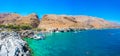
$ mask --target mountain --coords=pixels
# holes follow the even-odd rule
[[[102,18],[95,17],[82,15],[76,16],[62,15],[58,15],[52,14],[44,15],[40,21],[38,15],[34,13],[27,16],[22,16],[18,14],[14,13],[3,13],[1,14],[0,15],[0,25],[27,25],[31,26],[35,28],[46,29],[47,31],[58,30],[63,30],[76,29],[74,30],[81,29],[94,29],[109,28],[119,28],[120,26],[119,24],[118,26],[118,24],[107,21]]]
[[[114,24],[105,20],[101,18],[94,17],[90,16],[86,16],[82,15],[78,16],[74,16],[62,15],[58,15],[50,14],[48,15],[44,15],[41,20],[39,25],[38,28],[46,29],[48,31],[57,30],[72,29],[89,29],[98,28],[96,29],[105,28],[112,28],[116,27],[116,24]]]
[[[33,27],[37,27],[39,23],[39,20],[37,15],[36,14],[32,14],[27,16],[21,16],[17,14],[13,13],[3,13],[5,14],[0,14],[0,24],[3,25],[28,25]]]
[[[21,17],[21,16],[17,14],[13,14],[12,12],[12,14],[8,13],[3,13],[5,14],[0,14],[0,24],[6,25],[9,24],[15,24],[15,21]]]
[[[39,19],[37,15],[35,14],[31,14],[27,16],[24,16],[20,17],[17,21],[16,19],[16,24],[19,25],[26,24],[24,25],[29,25],[33,27],[37,27],[39,23]]]

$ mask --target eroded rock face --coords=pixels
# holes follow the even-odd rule
[[[8,13],[4,14],[0,14],[0,24],[7,25],[28,25],[33,27],[37,27],[39,23],[39,20],[37,15],[36,14],[32,14],[27,16],[21,16],[17,14],[13,13]]]
[[[82,16],[84,15],[80,16],[74,16],[60,15],[47,15],[43,16],[43,17],[38,27],[38,28],[42,28],[48,30],[48,31],[51,30],[56,30],[71,29],[87,29],[85,28],[89,29],[94,28],[99,28],[97,29],[102,28],[109,28],[113,27],[113,24],[101,18],[94,17],[88,16]]]
[[[20,36],[15,32],[4,32],[6,31],[0,33],[0,56],[30,56],[30,53],[28,48],[27,47],[26,42],[22,40]]]

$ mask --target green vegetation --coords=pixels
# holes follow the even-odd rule
[[[23,30],[28,30],[32,29],[32,26],[27,25],[23,25],[19,27]]]
[[[34,28],[31,30],[38,31],[46,31],[46,29],[42,28]]]
[[[5,28],[5,25],[0,25],[0,28]]]
[[[32,27],[28,25],[0,25],[0,28],[5,28],[10,30],[11,29],[16,31],[23,30],[28,30],[32,29]]]
[[[4,28],[9,30],[10,31],[12,30],[17,31],[24,30],[28,30],[41,31],[46,31],[46,29],[40,28],[33,28],[32,26],[26,25],[0,25],[0,28]]]
[[[42,29],[38,28],[34,28],[31,30],[38,31],[42,31]]]

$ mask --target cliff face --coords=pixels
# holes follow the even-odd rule
[[[6,14],[0,14],[0,24],[5,25],[29,25],[33,27],[37,27],[38,26],[39,22],[38,16],[36,14],[32,14],[27,16],[21,16],[17,14],[11,14],[13,13],[9,14],[8,13]]]
[[[44,17],[42,18],[40,23],[38,27],[38,28],[42,28],[47,30],[58,29],[56,30],[65,29],[73,28],[76,29],[84,29],[89,28],[87,29],[94,28],[109,28],[113,27],[114,24],[111,23],[107,21],[102,19],[103,18],[99,18],[88,16],[73,16],[61,15],[57,16],[59,15],[44,15],[46,16],[42,16]]]

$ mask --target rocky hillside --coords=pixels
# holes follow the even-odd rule
[[[112,28],[116,27],[116,25],[101,18],[94,17],[88,16],[82,16],[84,15],[78,16],[74,16],[60,15],[44,15],[42,19],[41,20],[40,24],[39,24],[38,28],[42,28],[48,30],[48,31],[53,30],[57,30],[72,29],[85,29],[98,28],[98,29],[101,28]]]
[[[15,24],[15,21],[22,16],[19,15],[17,14],[3,13],[5,14],[0,14],[0,24],[6,25],[9,24]]]
[[[5,14],[0,14],[0,24],[3,25],[28,25],[33,27],[37,27],[39,23],[39,20],[37,15],[36,14],[32,14],[27,16],[21,16],[17,14],[13,13],[3,13]]]
[[[36,14],[31,14],[27,16],[21,16],[17,14],[13,13],[2,13],[4,14],[0,14],[0,25],[19,25],[17,26],[22,25],[26,25],[31,26],[35,28],[37,28],[37,27],[41,29],[46,29],[47,31],[54,30],[58,30],[73,29],[86,29],[99,28],[97,29],[102,28],[112,28],[119,27],[117,24],[109,22],[101,18],[94,17],[90,16],[85,16],[83,15],[79,16],[75,16],[61,15],[56,15],[52,14],[48,15],[44,15],[40,21],[38,17]]]

